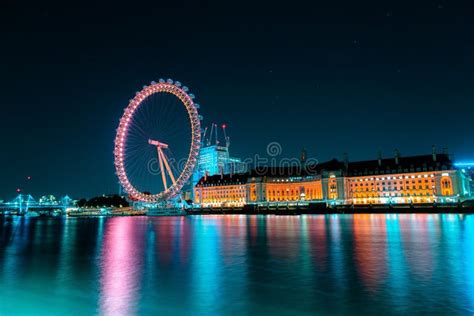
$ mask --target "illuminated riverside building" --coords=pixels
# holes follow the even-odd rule
[[[384,159],[380,157],[376,160],[350,163],[346,179],[346,190],[347,202],[355,204],[421,203],[433,203],[456,202],[470,195],[469,178],[466,173],[454,166],[447,153],[439,154],[433,151],[432,155],[418,156],[402,158],[397,151],[394,159]]]
[[[287,167],[259,169],[243,174],[233,174],[208,176],[202,177],[195,187],[195,203],[203,207],[228,207],[267,203],[272,204],[302,202],[324,202],[331,204],[357,205],[362,204],[400,204],[445,203],[462,201],[470,196],[470,179],[464,170],[455,167],[447,153],[437,154],[433,148],[433,153],[429,155],[403,157],[396,151],[395,157],[383,159],[380,155],[377,160],[349,162],[347,156],[342,161],[334,160],[305,168],[299,167]]]
[[[248,202],[248,188],[247,177],[244,175],[236,175],[232,176],[230,175],[223,175],[205,176],[199,181],[194,190],[194,203],[207,207],[214,207],[229,206],[227,207],[242,206]]]

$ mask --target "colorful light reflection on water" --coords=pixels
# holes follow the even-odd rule
[[[274,314],[395,313],[447,313],[470,314],[474,313],[474,215],[415,215],[360,215],[246,216],[239,215],[149,218],[137,217],[94,218],[90,219],[12,218],[0,218],[0,315],[45,314],[94,314],[117,315],[152,314]]]

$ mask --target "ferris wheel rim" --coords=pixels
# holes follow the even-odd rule
[[[120,183],[128,194],[135,199],[145,202],[156,202],[165,200],[176,196],[190,178],[197,163],[197,159],[201,143],[200,118],[197,108],[193,100],[194,95],[188,92],[188,88],[181,85],[179,81],[174,82],[169,79],[167,81],[161,80],[157,83],[153,82],[151,85],[143,87],[128,104],[120,121],[115,140],[114,153],[114,163],[117,175]],[[125,169],[125,143],[127,139],[127,134],[130,126],[130,122],[135,112],[142,104],[145,99],[152,95],[163,92],[172,94],[178,98],[184,106],[188,114],[191,125],[191,140],[188,157],[183,169],[177,178],[176,182],[168,188],[165,187],[164,190],[155,194],[147,194],[137,189],[131,182]]]

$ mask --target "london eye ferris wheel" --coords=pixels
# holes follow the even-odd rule
[[[163,202],[177,197],[190,178],[197,163],[198,156],[201,143],[201,129],[200,122],[202,118],[198,113],[199,105],[194,102],[194,95],[178,81],[160,79],[160,80],[142,88],[128,104],[120,121],[115,140],[114,156],[116,172],[121,185],[132,199],[145,202]]]

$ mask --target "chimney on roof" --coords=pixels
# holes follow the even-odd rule
[[[305,168],[306,161],[307,157],[307,153],[304,147],[301,151],[300,157],[300,161],[302,168]]]
[[[443,154],[445,154],[449,160],[453,160],[452,154],[451,156],[449,153],[448,147],[444,147],[443,150]]]
[[[208,171],[205,171],[204,177],[204,181],[207,181]]]
[[[347,153],[343,153],[343,160],[345,168],[348,169],[348,164],[349,162],[348,155]]]
[[[436,149],[435,145],[432,145],[432,157],[433,161],[436,161],[437,159]]]
[[[378,152],[377,159],[378,157],[378,166],[380,167],[382,164],[382,153],[380,149]]]
[[[399,163],[400,153],[398,149],[395,149],[395,162],[398,166]]]

